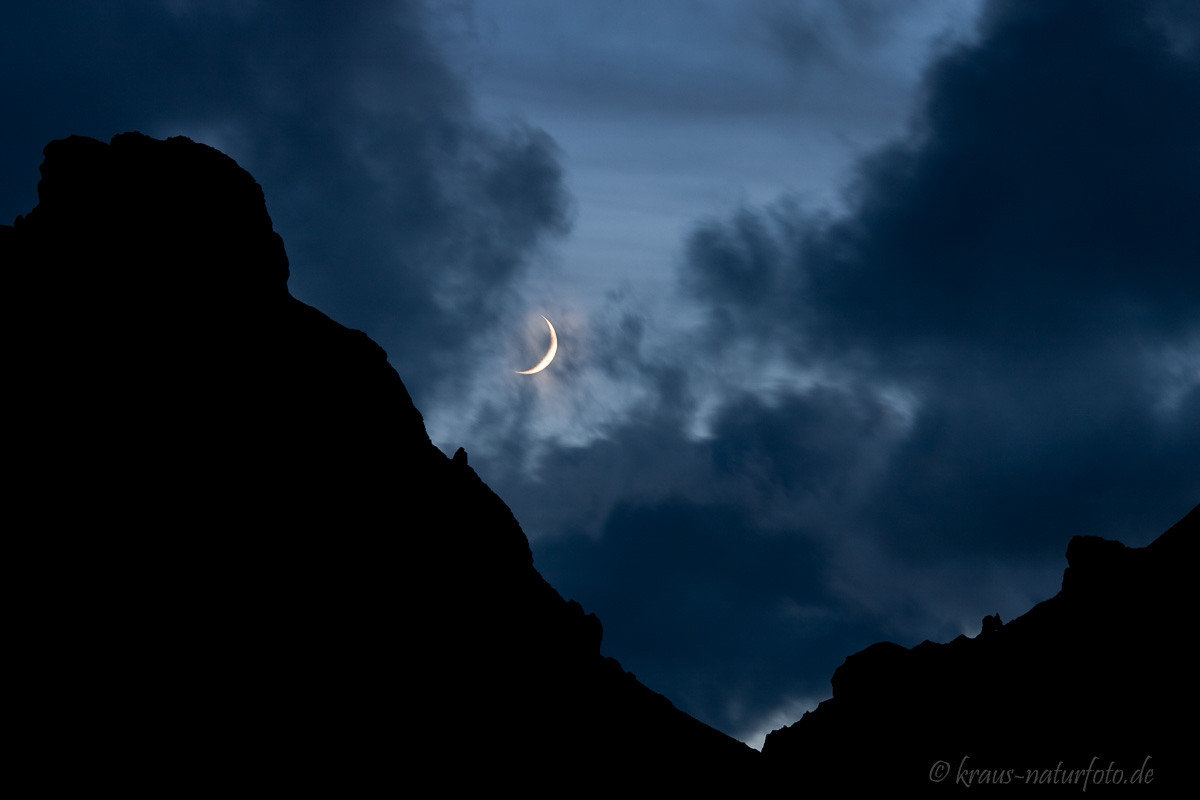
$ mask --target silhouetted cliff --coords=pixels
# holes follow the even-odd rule
[[[1194,589],[1199,506],[1150,545],[1139,549],[1091,536],[1074,536],[1067,549],[1068,566],[1060,593],[1005,625],[991,615],[976,638],[960,637],[944,645],[926,641],[910,649],[884,642],[849,657],[832,678],[833,696],[793,725],[769,734],[762,753],[775,776],[791,776],[799,784],[830,791],[849,786],[929,791],[989,787],[1013,792],[1035,783],[1043,790],[1082,791],[1086,776],[1071,772],[1091,768],[1098,771],[1086,777],[1089,792],[1139,789],[1178,790],[1190,784],[1194,759],[1189,732],[1197,710],[1193,655]]]
[[[123,134],[108,144],[77,136],[47,145],[37,208],[0,231],[0,261],[9,280],[9,498],[6,562],[10,588],[9,639],[11,760],[36,774],[45,791],[83,786],[157,795],[192,788],[255,792],[303,789],[343,796],[370,788],[521,789],[528,795],[570,796],[601,791],[747,793],[766,786],[816,797],[872,789],[932,791],[960,785],[960,770],[1018,771],[1095,766],[1155,770],[1151,788],[1187,785],[1185,740],[1196,709],[1190,653],[1197,511],[1140,551],[1086,536],[1071,540],[1062,593],[1008,624],[989,617],[980,636],[907,649],[883,642],[848,658],[833,677],[834,698],[768,739],[762,756],[680,712],[600,653],[601,623],[558,595],[536,572],[525,536],[505,504],[478,478],[461,450],[449,459],[431,444],[405,387],[378,345],[288,295],[288,261],[255,181],[224,154],[186,139]]]
[[[26,760],[46,781],[175,792],[184,787],[353,790],[434,781],[447,788],[519,785],[544,795],[640,783],[684,788],[737,780],[759,754],[687,716],[600,654],[601,623],[558,595],[536,572],[526,538],[509,510],[478,478],[462,452],[448,459],[431,444],[405,387],[378,345],[289,296],[287,259],[255,180],[221,152],[185,139],[123,134],[108,144],[76,136],[47,145],[37,208],[0,232],[0,260],[9,276],[16,346],[10,376],[16,508],[26,516],[9,531],[8,562],[19,602],[11,616],[21,710],[15,717]]]

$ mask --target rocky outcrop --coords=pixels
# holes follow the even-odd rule
[[[572,786],[613,787],[648,781],[683,787],[741,779],[758,753],[688,717],[600,654],[601,623],[558,595],[535,570],[527,540],[508,508],[475,474],[462,451],[449,460],[431,444],[418,412],[380,346],[289,296],[287,258],[256,182],[227,156],[192,141],[123,134],[106,143],[74,136],[46,147],[37,208],[0,231],[0,260],[9,276],[15,335],[9,376],[13,517],[6,554],[17,607],[11,610],[10,664],[21,703],[10,721],[25,749],[17,758],[54,783],[173,793],[183,788],[357,792],[425,784],[469,790],[519,784],[539,794],[572,794]]]
[[[849,786],[925,792],[985,786],[1011,790],[1037,783],[1039,790],[1079,791],[1089,782],[1092,791],[1141,789],[1178,789],[1188,783],[1192,758],[1182,734],[1196,713],[1195,677],[1191,657],[1194,570],[1200,515],[1199,506],[1148,547],[1136,549],[1092,536],[1073,537],[1067,549],[1068,566],[1060,593],[1005,625],[995,616],[985,618],[981,635],[940,644],[926,641],[912,648],[883,642],[849,657],[832,678],[833,696],[793,725],[769,734],[762,753],[769,769],[778,778],[791,775],[813,789],[832,791]]]

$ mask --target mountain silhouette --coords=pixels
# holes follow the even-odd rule
[[[449,459],[430,443],[422,419],[380,346],[288,295],[288,262],[257,183],[226,155],[181,137],[160,141],[130,132],[104,143],[76,136],[47,145],[37,208],[0,232],[1,259],[14,279],[18,348],[15,460],[21,472],[15,494],[29,515],[9,548],[19,593],[19,670],[30,702],[21,737],[46,776],[84,776],[95,785],[330,788],[406,786],[430,780],[455,789],[523,785],[555,795],[574,786],[617,786],[636,777],[681,786],[733,780],[760,754],[685,715],[600,653],[600,621],[563,599],[535,571],[527,540],[508,508],[475,474],[462,451]]]
[[[1197,536],[1200,532],[1200,505],[1147,547],[1136,549],[1092,535],[1071,538],[1061,592],[1005,625],[995,614],[984,618],[982,632],[973,639],[961,636],[944,645],[926,641],[910,649],[882,642],[847,658],[832,678],[833,696],[791,726],[769,734],[762,751],[769,770],[782,776],[803,762],[821,766],[803,781],[811,788],[828,791],[845,786],[846,776],[855,775],[855,785],[877,789],[1019,791],[1034,784],[1039,791],[1094,792],[1181,788],[1190,784],[1194,759],[1186,732],[1196,717],[1196,686],[1192,642]]]
[[[189,789],[356,792],[412,786],[422,793],[520,787],[526,794],[560,796],[613,792],[732,793],[777,789],[817,795],[859,786],[929,789],[956,785],[928,777],[933,763],[1019,769],[1115,759],[1129,773],[1150,756],[1156,787],[1180,782],[1187,756],[1176,733],[1193,719],[1196,699],[1185,650],[1198,511],[1140,551],[1089,537],[1071,539],[1062,593],[1007,624],[990,617],[981,636],[906,649],[886,642],[849,657],[833,678],[833,699],[769,738],[761,754],[686,715],[600,653],[601,622],[561,596],[536,572],[527,539],[507,506],[477,476],[461,448],[449,459],[431,443],[404,384],[379,346],[288,294],[289,263],[257,182],[225,154],[182,137],[160,140],[129,132],[105,142],[74,136],[46,146],[37,207],[0,231],[0,255],[10,286],[9,388],[12,520],[6,553],[15,606],[9,614],[14,758],[48,790],[104,786],[142,794]]]

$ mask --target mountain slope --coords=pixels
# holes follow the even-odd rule
[[[636,781],[684,787],[742,780],[759,754],[687,716],[600,654],[601,623],[561,597],[536,572],[525,536],[509,510],[468,466],[465,452],[448,459],[430,443],[417,409],[379,346],[288,295],[288,261],[257,184],[226,155],[186,139],[123,134],[106,143],[76,136],[47,145],[37,208],[0,231],[0,260],[14,280],[12,461],[20,471],[12,492],[25,519],[9,535],[8,562],[19,603],[15,635],[26,759],[49,780],[150,789],[191,786],[349,789],[406,786],[421,778],[466,789],[518,783],[553,794],[572,786],[617,787]]]

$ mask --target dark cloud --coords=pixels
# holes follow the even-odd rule
[[[791,229],[802,220],[789,210],[744,211],[723,225],[708,224],[693,235],[687,286],[725,313],[792,315],[796,336],[811,333],[814,319],[821,335],[864,339],[872,347],[889,349],[931,341],[986,348],[1043,348],[1074,340],[1145,332],[1179,335],[1195,324],[1197,272],[1186,267],[1200,255],[1200,230],[1187,222],[1200,204],[1195,142],[1200,134],[1200,73],[1194,60],[1174,54],[1139,4],[1117,4],[1087,15],[1075,4],[999,4],[992,6],[979,41],[943,57],[926,75],[925,100],[908,138],[866,159],[851,196],[853,213],[833,221],[808,219],[800,243]],[[780,214],[793,219],[781,232]]]
[[[684,293],[704,301],[709,320],[709,343],[719,349],[727,340],[749,336],[758,339],[792,342],[804,336],[805,316],[811,316],[806,295],[808,277],[797,260],[811,233],[804,223],[807,219],[796,202],[785,198],[766,210],[742,208],[728,220],[710,219],[695,228],[686,242],[686,268],[680,276]]]
[[[1174,58],[1128,4],[1109,6],[1102,13],[1082,14],[1077,6],[1046,3],[1033,12],[990,15],[991,27],[977,46],[947,58],[929,73],[927,102],[915,140],[874,157],[862,174],[856,216],[824,232],[827,240],[809,255],[819,302],[831,324],[849,324],[883,338],[951,338],[993,345],[1017,338],[1021,347],[1069,337],[1094,337],[1099,331],[1162,328],[1173,331],[1194,318],[1195,271],[1182,268],[1200,253],[1200,233],[1185,220],[1200,203],[1194,142],[1200,133],[1200,77],[1195,64]]]
[[[872,472],[872,462],[877,456],[877,449],[895,438],[904,424],[898,413],[867,393],[821,386],[801,394],[789,394],[769,406],[751,395],[725,404],[715,420],[708,443],[718,480],[750,483],[765,497],[779,493],[793,503],[803,498],[823,502],[847,502],[862,488],[858,485]]]

